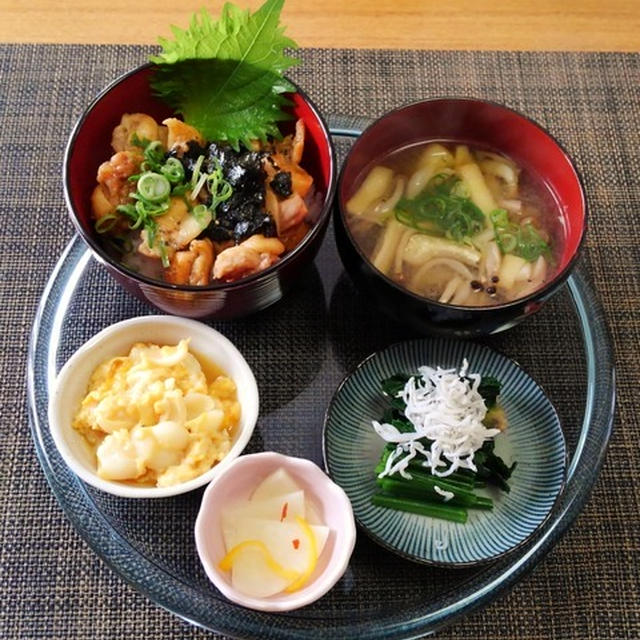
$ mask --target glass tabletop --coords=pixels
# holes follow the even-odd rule
[[[534,567],[572,523],[587,500],[602,463],[611,430],[615,390],[612,348],[602,310],[593,292],[584,258],[559,294],[531,319],[506,333],[486,339],[485,343],[514,358],[542,385],[559,412],[569,451],[568,480],[552,516],[524,547],[497,562],[477,568],[450,570],[419,566],[381,549],[361,531],[347,573],[325,597],[301,610],[276,615],[247,610],[228,602],[209,582],[195,552],[193,529],[202,491],[163,500],[126,500],[104,494],[82,483],[66,468],[48,431],[47,403],[55,376],[68,357],[87,339],[113,322],[154,312],[119,288],[78,238],[72,239],[50,279],[34,325],[29,355],[29,399],[31,427],[40,462],[53,492],[69,519],[94,550],[125,580],[159,604],[192,623],[230,636],[246,638],[411,638],[429,633],[471,610],[489,602]],[[261,396],[261,415],[246,452],[270,450],[308,458],[322,466],[322,428],[325,409],[341,380],[366,356],[393,343],[418,336],[377,312],[357,293],[341,265],[330,229],[315,263],[302,275],[298,284],[283,300],[253,317],[210,323],[235,343],[255,372]],[[365,120],[333,118],[337,154],[342,157]]]

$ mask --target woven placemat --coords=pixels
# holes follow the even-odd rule
[[[474,614],[437,635],[443,638],[599,638],[631,638],[640,636],[640,421],[637,410],[637,373],[640,362],[640,257],[636,229],[640,222],[640,91],[640,56],[607,54],[302,50],[303,64],[291,74],[325,113],[378,115],[393,107],[425,97],[459,95],[490,98],[525,112],[550,130],[562,142],[582,173],[590,207],[589,255],[592,275],[606,310],[616,346],[619,368],[618,417],[606,464],[591,501],[570,532],[530,577],[487,609]],[[114,77],[144,61],[151,49],[139,47],[0,45],[0,287],[1,349],[0,528],[0,638],[209,638],[214,637],[163,611],[127,585],[86,547],[51,495],[36,458],[28,427],[24,380],[29,332],[44,285],[62,250],[73,234],[63,203],[60,178],[63,149],[71,127],[91,98]],[[546,322],[562,324],[562,318],[546,315]],[[565,348],[558,340],[558,360]]]

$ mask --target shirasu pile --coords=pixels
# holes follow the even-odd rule
[[[414,428],[414,432],[402,432],[390,424],[373,421],[373,427],[384,440],[397,445],[387,460],[383,471],[378,474],[380,478],[398,473],[408,479],[412,478],[407,469],[409,461],[419,456],[424,457],[423,465],[434,475],[444,478],[459,469],[477,470],[473,460],[475,452],[480,449],[485,441],[500,433],[500,429],[487,429],[483,423],[487,410],[484,400],[478,391],[481,380],[480,374],[468,373],[469,363],[465,357],[460,370],[436,368],[423,366],[418,369],[419,375],[411,377],[397,395],[406,403],[405,415]],[[422,439],[432,441],[429,449],[423,445]]]

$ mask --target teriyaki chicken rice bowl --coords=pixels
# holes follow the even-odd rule
[[[207,141],[197,129],[174,117],[159,122],[145,113],[125,114],[113,131],[111,143],[113,155],[98,167],[96,185],[90,198],[94,225],[105,251],[124,267],[153,279],[179,285],[204,286],[211,284],[233,282],[272,266],[302,241],[322,206],[314,199],[314,179],[301,165],[305,139],[305,125],[302,119],[297,120],[294,133],[279,140],[255,141],[249,146]]]

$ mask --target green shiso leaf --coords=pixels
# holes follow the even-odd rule
[[[295,91],[295,87],[282,75],[289,68],[300,61],[284,53],[286,48],[297,49],[296,43],[284,35],[284,28],[278,24],[284,0],[267,0],[254,14],[228,3],[224,5],[219,19],[215,19],[204,9],[194,15],[187,30],[172,26],[173,40],[160,38],[161,54],[151,57],[151,61],[157,66],[151,84],[155,93],[178,113],[182,115],[185,121],[199,130],[207,140],[230,143],[237,149],[240,142],[248,146],[251,141],[257,139],[265,141],[268,136],[281,137],[277,123],[292,118],[284,109],[292,103],[282,94]]]

